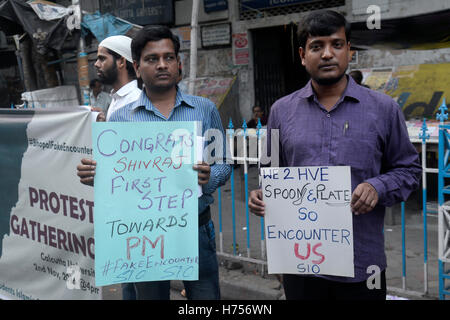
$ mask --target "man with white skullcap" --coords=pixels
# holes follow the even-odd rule
[[[132,39],[126,36],[120,35],[116,35],[107,38],[100,42],[97,53],[97,59],[94,66],[97,70],[97,74],[101,82],[108,85],[112,85],[113,89],[111,93],[112,97],[112,102],[107,110],[106,119],[107,122],[113,112],[130,103],[136,101],[142,91],[138,87],[131,54],[131,43]]]
[[[110,85],[114,88],[111,93],[112,97],[112,101],[106,112],[106,121],[108,121],[112,113],[124,106],[137,100],[140,95],[141,91],[138,87],[138,83],[136,79],[131,52],[131,43],[132,39],[126,36],[120,35],[117,35],[106,38],[99,43],[97,54],[97,59],[94,65],[97,70],[97,74],[101,82]],[[136,296],[135,290],[133,284],[122,284],[122,291],[123,299],[128,300],[134,300]],[[105,115],[101,114],[97,121],[105,121]]]

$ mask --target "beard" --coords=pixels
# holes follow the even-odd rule
[[[155,85],[151,84],[147,86],[146,87],[150,88],[152,91],[159,92],[161,93],[171,89],[176,86],[176,82],[172,82],[174,83],[171,83],[163,85]]]
[[[345,71],[346,69],[339,74],[335,76],[326,77],[320,76],[318,71],[308,66],[305,66],[305,68],[308,73],[311,77],[317,84],[326,86],[335,84],[341,80],[345,75]]]
[[[164,92],[171,89],[177,85],[177,78],[173,77],[168,81],[164,83],[159,83],[156,81],[148,81],[151,83],[146,84],[146,87],[150,88],[152,91],[159,92]]]
[[[312,77],[319,85],[323,85],[326,86],[335,84],[341,80],[345,75],[345,72],[340,75],[335,77],[325,78],[316,77]]]
[[[118,76],[118,72],[116,64],[113,64],[112,67],[102,72],[100,71],[99,77],[100,81],[104,84],[110,85],[114,84],[115,81],[116,83]]]

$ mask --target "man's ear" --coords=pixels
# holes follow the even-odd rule
[[[133,60],[133,65],[136,75],[137,78],[140,79],[139,65],[137,61],[135,60]]]
[[[179,74],[179,76],[182,76],[182,63],[180,58],[179,57],[178,55],[177,58],[177,62]]]
[[[120,59],[116,59],[117,68],[121,69],[122,68],[126,68],[127,66],[127,60],[123,57],[118,58]]]
[[[301,61],[302,65],[305,66],[304,58],[305,56],[305,50],[301,47],[299,47],[299,54]]]
[[[348,62],[350,62],[352,60],[353,54],[357,54],[356,53],[355,51],[352,55],[351,46],[351,44],[348,40],[347,44],[348,52]]]

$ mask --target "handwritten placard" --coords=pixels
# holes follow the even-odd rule
[[[283,168],[265,168],[261,169],[263,199],[266,205],[265,225],[268,266],[268,273],[309,274],[321,274],[350,277],[354,277],[352,215],[350,207],[351,195],[351,184],[350,167],[285,167]]]
[[[198,280],[198,185],[197,172],[193,170],[197,143],[196,122],[145,122],[122,123],[107,122],[93,124],[93,138],[94,158],[97,162],[94,191],[95,207],[94,219],[95,241],[95,262],[96,284],[100,286],[117,283],[168,280]]]

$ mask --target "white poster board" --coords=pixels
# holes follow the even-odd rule
[[[354,276],[352,215],[350,207],[351,195],[351,182],[350,167],[303,167],[261,168],[263,200],[266,204],[265,225],[268,266],[268,273],[307,274],[321,274],[350,277]]]

